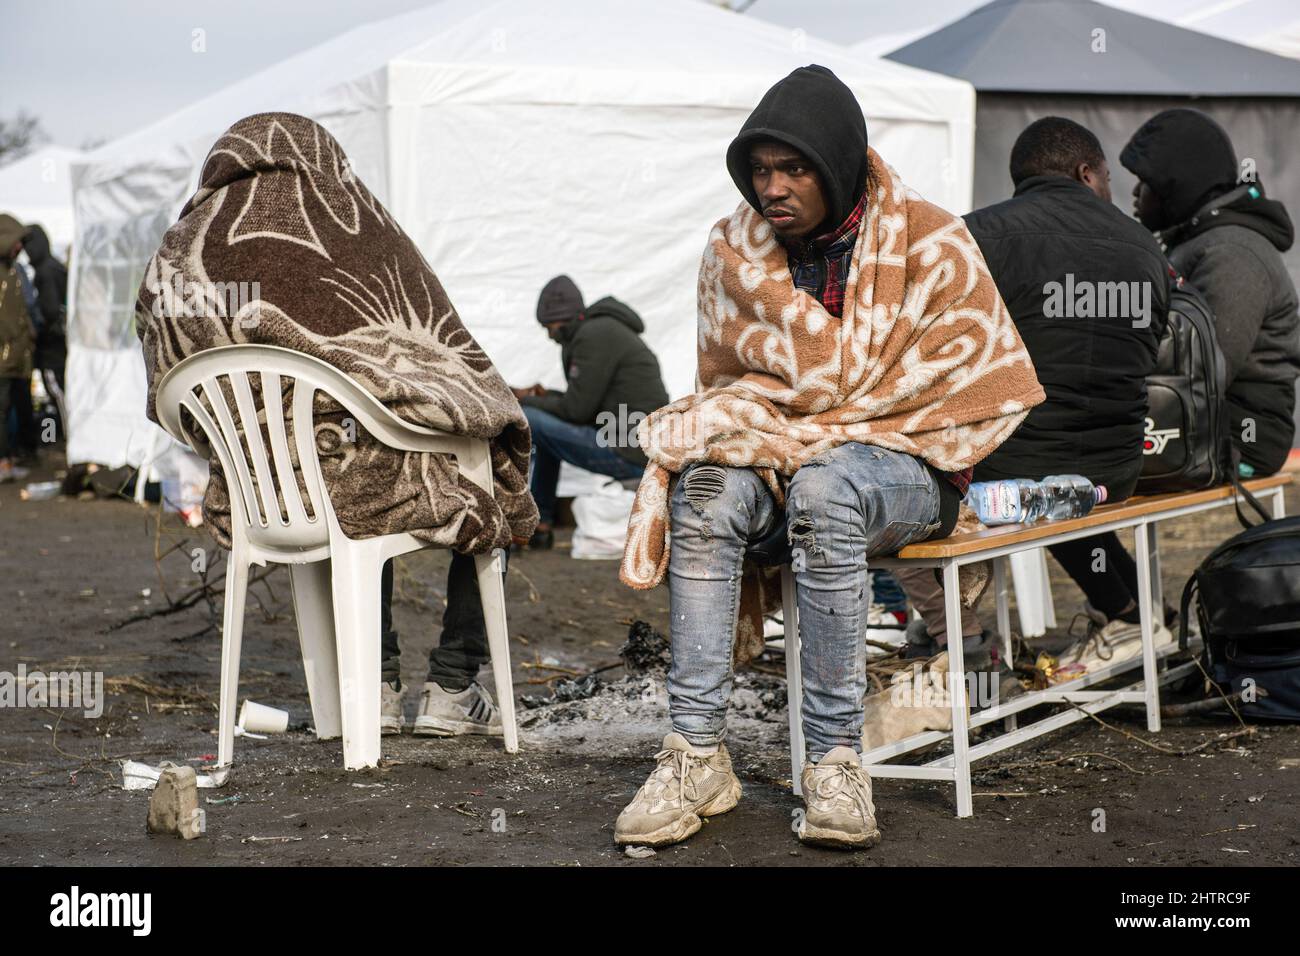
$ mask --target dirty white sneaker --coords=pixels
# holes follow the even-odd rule
[[[730,758],[725,746],[720,745],[716,753],[703,755],[679,734],[673,731],[664,738],[662,750],[655,755],[657,766],[632,800],[616,819],[615,842],[622,845],[661,846],[682,841],[700,829],[703,817],[720,814],[734,808],[741,794],[741,786],[732,769]]]
[[[869,775],[860,765],[859,756],[852,748],[841,746],[833,749],[815,765],[804,765],[801,780],[806,809],[797,831],[799,839],[806,843],[845,849],[864,848],[880,843],[881,835],[876,822]]]
[[[458,693],[450,693],[435,682],[425,682],[412,733],[425,736],[452,736],[470,734],[503,736],[503,725],[500,713],[486,690],[476,682],[472,682],[466,689]]]
[[[1066,659],[1076,663],[1097,666],[1124,661],[1141,655],[1141,629],[1140,624],[1126,622],[1117,618],[1098,626],[1096,620],[1092,620],[1088,636]],[[1158,648],[1173,641],[1173,633],[1162,623],[1154,621],[1153,634],[1153,645]]]
[[[403,710],[404,690],[399,681],[394,682],[382,682],[381,691],[381,716],[380,723],[381,735],[389,735],[400,734],[406,726]]]

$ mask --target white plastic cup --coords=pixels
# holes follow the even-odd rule
[[[289,715],[287,711],[254,702],[246,699],[242,705],[238,723],[243,730],[256,733],[283,733],[287,730]]]

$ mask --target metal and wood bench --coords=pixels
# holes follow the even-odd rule
[[[893,556],[870,559],[872,568],[921,567],[940,569],[944,591],[949,665],[949,693],[953,731],[925,731],[862,754],[861,759],[873,778],[907,778],[951,781],[956,787],[957,817],[972,815],[970,763],[1122,703],[1145,703],[1149,731],[1160,731],[1159,687],[1194,670],[1194,661],[1169,667],[1167,659],[1178,651],[1177,643],[1154,646],[1154,615],[1163,611],[1157,527],[1160,522],[1234,504],[1235,493],[1230,485],[1202,491],[1138,497],[1096,508],[1085,517],[1025,525],[1006,525],[907,546]],[[1078,678],[1026,694],[968,715],[957,570],[967,564],[991,560],[998,629],[1002,636],[1007,660],[1012,660],[1007,560],[1014,553],[1130,528],[1135,535],[1142,655],[1093,669]],[[802,689],[794,576],[787,565],[782,572],[787,677],[790,712],[793,786],[798,794],[805,747],[801,717]],[[1284,492],[1292,477],[1282,474],[1243,482],[1246,488],[1259,497],[1271,497],[1274,517],[1284,517]],[[950,739],[953,753],[919,764],[893,763],[889,760]],[[1022,726],[1016,726],[1018,713],[1051,702],[1078,705]],[[1141,666],[1141,680],[1119,689],[1095,690],[1086,689]],[[968,732],[1003,720],[1004,733],[971,746]]]

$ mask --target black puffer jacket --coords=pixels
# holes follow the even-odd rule
[[[597,417],[604,413],[612,413],[615,422],[625,421],[632,413],[646,415],[669,402],[657,359],[641,337],[645,324],[633,309],[612,296],[603,298],[587,307],[582,318],[569,323],[565,328],[561,356],[568,389],[520,399],[521,404],[538,408],[571,423],[582,425],[598,425]],[[614,450],[626,460],[645,465],[646,459],[640,448],[632,443],[629,426],[627,444],[614,445]],[[620,405],[626,410],[620,419]]]
[[[1130,495],[1140,474],[1143,426],[1147,407],[1146,386],[1167,321],[1170,273],[1152,234],[1080,183],[1062,176],[1038,176],[1021,181],[1012,199],[967,214],[966,220],[1031,357],[1047,398],[1030,412],[1018,430],[975,469],[976,481],[1020,477],[1037,478],[1056,473],[1077,473],[1106,486],[1114,501]],[[1126,306],[1121,287],[1129,294]]]

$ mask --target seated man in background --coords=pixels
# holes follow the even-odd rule
[[[561,345],[561,358],[567,385],[564,391],[548,390],[540,385],[515,390],[531,428],[534,451],[531,491],[541,516],[529,548],[551,548],[557,487],[561,461],[620,480],[640,478],[647,461],[636,440],[635,429],[641,418],[669,402],[657,359],[641,337],[645,324],[630,307],[610,295],[586,307],[579,289],[570,277],[561,274],[547,282],[538,299],[537,318],[553,341]]]
[[[697,391],[648,417],[639,438],[650,460],[630,521],[621,579],[634,588],[650,588],[669,577],[672,661],[667,684],[671,724],[650,776],[614,824],[617,843],[659,845],[680,841],[700,829],[701,818],[733,808],[742,792],[724,743],[734,664],[762,648],[762,576],[746,571],[750,549],[788,541],[801,631],[802,715],[807,744],[801,781],[807,808],[796,832],[805,841],[847,848],[868,847],[879,839],[869,775],[861,765],[869,559],[950,530],[972,466],[1004,440],[1042,395],[1029,358],[962,221],[918,197],[868,145],[864,115],[852,91],[824,66],[796,69],[768,91],[727,150],[727,168],[745,201],[711,230],[700,271]]]
[[[1145,227],[1157,233],[1175,270],[1204,295],[1214,313],[1218,343],[1225,359],[1227,386],[1226,400],[1232,441],[1241,458],[1239,472],[1242,477],[1273,475],[1285,462],[1294,442],[1295,381],[1300,374],[1300,320],[1297,315],[1297,292],[1281,255],[1292,246],[1295,229],[1283,203],[1266,197],[1255,170],[1240,171],[1232,142],[1219,123],[1197,110],[1181,108],[1158,113],[1137,131],[1120,154],[1121,163],[1139,179],[1134,190],[1134,213]]]
[[[441,643],[432,653],[414,729],[426,734],[502,733],[500,717],[489,695],[474,679],[488,655],[473,555],[502,549],[532,533],[537,513],[525,484],[530,432],[521,408],[486,354],[470,336],[422,253],[356,175],[332,135],[311,119],[287,113],[264,113],[238,120],[213,146],[202,169],[199,186],[146,268],[135,312],[149,383],[147,414],[156,421],[157,384],[179,361],[204,350],[242,343],[280,346],[312,356],[343,372],[404,422],[488,441],[493,467],[491,495],[470,481],[444,455],[394,450],[358,427],[336,403],[316,395],[315,438],[326,489],[344,534],[357,539],[404,532],[452,552]],[[397,640],[391,624],[392,570],[389,566],[371,582],[346,582],[380,589],[382,652],[367,664],[359,694],[380,712],[382,732],[395,734],[404,724]],[[230,548],[232,515],[229,481],[214,453],[204,504],[205,524],[221,546]]]
[[[1120,501],[1132,495],[1141,471],[1144,420],[1147,407],[1146,377],[1152,372],[1167,321],[1170,276],[1162,252],[1146,231],[1112,204],[1109,172],[1100,143],[1089,130],[1066,118],[1046,117],[1029,125],[1014,143],[1009,161],[1014,197],[964,216],[1030,355],[1046,396],[1005,442],[975,467],[975,482],[1076,473],[1107,488],[1109,502]],[[1085,593],[1088,618],[1108,642],[1137,634],[1137,568],[1114,532],[1050,546],[1050,552]],[[943,648],[946,634],[942,591],[929,569],[905,569],[896,572],[924,621],[909,630],[909,655],[928,656]],[[973,608],[963,611],[962,630],[968,650],[985,655],[997,644],[983,631]],[[1110,289],[1124,290],[1124,296],[1109,296]],[[1081,308],[1085,292],[1093,305]]]

